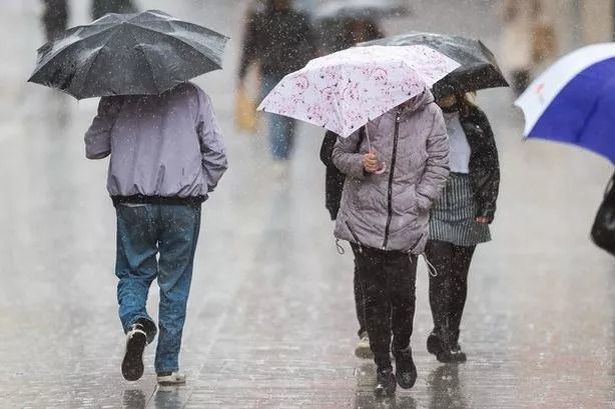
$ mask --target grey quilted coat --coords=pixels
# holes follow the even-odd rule
[[[424,250],[428,235],[429,210],[445,184],[449,173],[448,164],[449,144],[442,112],[435,103],[431,93],[427,91],[414,99],[410,107],[394,109],[367,124],[365,133],[358,131],[346,139],[339,138],[333,152],[333,161],[336,167],[347,176],[342,197],[341,207],[336,223],[335,234],[336,238],[369,247],[390,251],[399,251],[420,255]],[[372,148],[386,165],[386,171],[380,175],[364,173],[362,156],[368,152],[370,142]]]

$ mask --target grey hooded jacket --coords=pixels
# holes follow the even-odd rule
[[[103,97],[99,104],[98,113],[85,136],[86,157],[90,159],[101,159],[111,154],[108,176],[107,188],[115,203],[128,202],[148,203],[192,201],[202,202],[216,186],[228,166],[222,136],[213,111],[210,98],[198,87],[191,83],[184,83],[160,95]]]
[[[336,223],[335,234],[336,238],[373,248],[417,254],[423,253],[428,236],[429,209],[445,184],[449,173],[448,164],[449,144],[442,112],[435,103],[431,92],[427,91],[412,101],[413,105],[403,110],[397,108],[366,124],[365,138],[358,131],[346,139],[339,138],[333,153],[333,162],[339,170],[347,175],[342,198],[341,207]],[[369,151],[368,143],[386,165],[385,173],[379,175],[365,173],[361,157]]]

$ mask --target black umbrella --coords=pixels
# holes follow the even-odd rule
[[[508,85],[498,65],[492,52],[479,40],[449,35],[431,33],[411,32],[411,33],[360,44],[362,46],[378,45],[395,46],[426,45],[438,51],[460,63],[460,67],[435,84],[433,88],[434,95],[438,98],[457,92],[466,92],[495,87],[507,87]]]
[[[227,37],[201,26],[176,19],[160,11],[146,11],[138,14],[109,14],[87,25],[70,29],[53,41],[46,44],[38,50],[37,66],[29,81],[62,90],[79,99],[117,95],[161,94],[178,84],[205,73],[221,68],[222,58]]]

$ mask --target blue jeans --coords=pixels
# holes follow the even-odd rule
[[[271,152],[274,159],[281,160],[287,160],[290,156],[292,150],[294,138],[296,121],[293,119],[285,116],[274,114],[268,114],[267,122]],[[272,91],[283,77],[268,75],[263,77],[262,90],[263,98]]]
[[[159,319],[159,334],[155,362],[156,373],[177,371],[179,367],[178,360],[189,292],[191,282],[194,256],[200,228],[200,206],[188,205],[149,205],[118,205],[116,210],[117,216],[117,240],[116,275],[119,279],[117,291],[120,319],[125,332],[137,321],[144,323],[149,343],[156,337],[156,326],[146,310],[148,291],[153,280],[157,279],[160,290]]]

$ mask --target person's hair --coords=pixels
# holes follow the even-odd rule
[[[473,108],[476,108],[476,104],[472,101],[477,94],[474,92],[469,92],[467,93],[455,93],[456,103],[459,109],[459,113],[465,116],[469,115]]]

